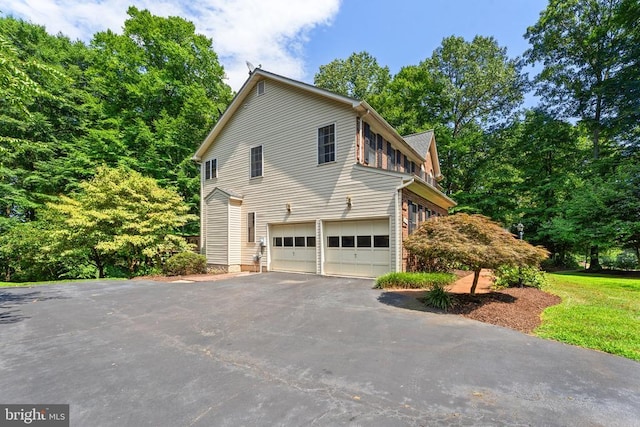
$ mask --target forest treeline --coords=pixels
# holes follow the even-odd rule
[[[419,64],[404,66],[395,76],[366,51],[322,65],[315,76],[315,85],[367,101],[403,134],[435,129],[446,192],[458,202],[458,211],[483,213],[509,227],[524,223],[525,239],[548,248],[557,264],[569,263],[578,255],[590,255],[594,269],[601,255],[633,256],[636,265],[640,249],[640,82],[640,7],[636,0],[551,0],[537,21],[522,30],[531,47],[522,57],[510,57],[494,38],[478,36],[471,41],[453,36],[443,39],[442,44]],[[52,236],[45,227],[65,197],[81,194],[100,169],[105,177],[122,175],[122,170],[135,171],[180,194],[191,212],[174,232],[181,234],[198,234],[199,172],[191,156],[233,98],[211,39],[199,34],[192,23],[178,17],[163,18],[131,6],[121,34],[109,30],[96,33],[88,43],[46,33],[45,28],[10,17],[0,17],[0,267],[6,279],[27,280],[95,276],[97,268],[89,252],[62,259],[52,250],[46,258],[38,249],[48,245],[37,240],[40,235]],[[535,108],[523,109],[523,96],[533,90],[541,100]],[[523,70],[534,64],[541,73],[530,78]]]

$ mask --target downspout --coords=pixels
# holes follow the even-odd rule
[[[402,212],[401,200],[400,195],[402,190],[415,182],[415,178],[412,178],[408,181],[404,182],[396,188],[395,199],[396,208],[395,229],[396,238],[395,241],[396,248],[395,267],[395,271],[401,271],[402,247],[402,234],[401,230]]]
[[[204,210],[204,175],[202,172],[202,161],[200,160],[193,159],[195,163],[199,166],[200,178],[200,235],[200,239],[199,255],[206,255],[206,244],[205,240],[206,232],[205,233],[206,228]]]

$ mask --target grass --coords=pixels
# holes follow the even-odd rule
[[[86,282],[105,281],[122,280],[126,280],[123,278],[104,278],[102,279],[72,279],[51,281],[31,282],[4,282],[0,281],[0,288],[15,287],[27,287],[48,285],[68,283],[79,283]]]
[[[618,355],[640,361],[640,279],[580,273],[563,273],[561,274],[549,274],[549,283],[542,288],[562,298],[562,303],[546,309],[542,315],[542,324],[534,331],[538,336]]]
[[[454,274],[446,273],[430,273],[420,272],[416,273],[410,272],[394,272],[383,275],[377,278],[374,288],[379,289],[395,288],[410,289],[428,289],[435,285],[444,286],[452,284],[457,278]]]

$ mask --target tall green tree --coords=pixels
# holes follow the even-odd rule
[[[65,187],[69,180],[68,168],[58,168],[59,159],[68,157],[68,149],[74,147],[73,140],[79,133],[77,123],[81,121],[73,89],[73,80],[67,73],[62,61],[70,56],[73,46],[67,39],[48,35],[43,28],[10,18],[1,18],[0,23],[0,81],[0,97],[2,101],[0,113],[0,229],[7,226],[12,222],[36,219],[37,208]]]
[[[522,64],[518,58],[509,58],[505,48],[500,47],[494,38],[477,36],[470,42],[460,37],[451,36],[443,39],[441,46],[434,51],[431,57],[426,59],[418,65],[405,67],[396,75],[383,94],[378,104],[382,115],[405,134],[435,128],[442,168],[445,173],[443,184],[446,192],[455,196],[472,192],[477,179],[474,174],[481,162],[485,162],[490,149],[483,134],[497,123],[506,121],[521,103],[527,83],[521,71]]]
[[[541,110],[531,110],[526,112],[524,120],[516,125],[517,135],[505,149],[510,164],[519,171],[521,181],[513,187],[518,204],[514,212],[519,216],[512,222],[521,222],[526,226],[528,240],[546,246],[553,254],[558,254],[557,262],[563,262],[572,245],[560,244],[547,231],[546,225],[565,211],[567,201],[571,200],[577,187],[581,186],[584,178],[581,168],[589,159],[588,142],[578,129],[569,123],[555,118]]]
[[[637,69],[638,60],[632,54],[638,50],[633,41],[638,40],[636,30],[637,18],[632,25],[628,20],[628,15],[639,17],[637,4],[623,0],[551,0],[535,25],[529,27],[525,35],[532,47],[525,54],[530,63],[543,63],[544,68],[536,79],[538,94],[542,95],[548,109],[566,117],[578,118],[589,131],[593,154],[592,171],[594,175],[604,176],[613,172],[621,149],[620,140],[626,130],[637,128],[637,114],[633,107],[638,101],[630,101],[626,91],[637,89],[637,81],[640,75]],[[595,242],[608,233],[591,233],[595,243],[591,246],[590,265],[593,270],[599,269],[599,246]],[[603,182],[598,179],[586,187],[591,189]]]
[[[616,107],[616,100],[623,87],[616,87],[611,84],[625,67],[628,56],[629,43],[625,43],[625,32],[620,24],[622,0],[552,0],[541,14],[537,23],[527,29],[525,37],[532,46],[525,54],[529,64],[543,63],[543,71],[536,77],[537,93],[542,96],[548,108],[565,117],[579,118],[590,131],[594,160],[602,156],[603,144],[607,144],[625,119]]]
[[[317,86],[343,95],[370,102],[374,99],[374,97],[382,92],[391,79],[389,68],[380,66],[375,58],[365,51],[357,53],[353,53],[346,59],[338,59],[334,60],[328,64],[320,66],[318,73],[315,74],[314,83]]]
[[[98,146],[105,135],[109,144],[102,149],[102,155],[155,178],[163,185],[173,185],[191,206],[192,212],[197,213],[199,188],[198,170],[190,157],[231,100],[232,92],[228,85],[224,83],[225,73],[212,46],[212,40],[195,32],[194,24],[179,17],[164,18],[152,15],[149,11],[130,7],[128,11],[129,18],[125,21],[123,35],[109,31],[97,33],[91,43],[93,55],[87,73],[89,85],[97,100],[94,111],[101,133],[95,133],[93,143]]]

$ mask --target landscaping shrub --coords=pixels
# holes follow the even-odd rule
[[[632,252],[628,251],[621,251],[618,253],[607,256],[603,256],[601,260],[602,266],[608,269],[625,270],[631,270],[635,269],[639,267],[637,258]]]
[[[496,277],[495,287],[499,288],[503,288],[521,285],[540,288],[548,282],[544,272],[535,267],[513,267],[503,266],[493,271]]]
[[[457,279],[454,274],[446,273],[404,272],[394,272],[383,275],[377,278],[374,288],[381,289],[392,288],[415,289],[421,289],[430,288],[437,285],[443,286],[443,287],[452,283]]]
[[[422,301],[430,306],[446,311],[453,305],[453,298],[451,294],[447,292],[445,285],[439,284],[434,284],[429,292],[428,291]]]
[[[185,251],[171,256],[166,262],[164,268],[165,274],[172,276],[173,275],[178,275],[197,274],[206,273],[206,256],[189,251]]]

